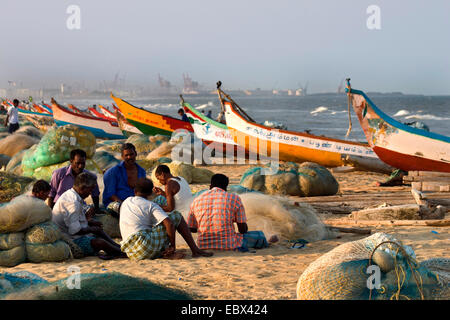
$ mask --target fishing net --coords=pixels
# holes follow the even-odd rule
[[[39,284],[37,279],[34,285],[28,287],[22,286],[16,290],[11,290],[2,297],[6,300],[13,300],[17,299],[24,300],[191,300],[193,297],[182,291],[169,288],[153,283],[148,280],[113,272],[114,273],[94,274],[80,274],[80,290],[73,287],[77,283],[70,277],[55,282]]]
[[[95,215],[94,219],[102,223],[103,227],[103,229],[107,235],[108,235],[112,238],[121,238],[121,236],[119,224],[119,219],[110,215],[111,214],[98,214],[96,215]]]
[[[26,271],[19,271],[21,272],[10,273],[4,272],[6,273],[0,273],[0,300],[7,294],[21,289],[27,288],[31,285],[35,284],[48,283],[46,280],[30,272]]]
[[[36,179],[42,179],[48,181],[50,181],[54,171],[59,169],[63,167],[66,167],[70,165],[70,161],[66,161],[64,162],[55,164],[47,166],[39,167],[35,169],[27,168],[29,167],[22,166],[24,176],[32,177]],[[85,169],[94,173],[103,173],[102,169],[91,159],[87,159]]]
[[[9,201],[15,197],[25,192],[34,180],[34,179],[26,177],[18,176],[14,174],[2,171],[0,171],[0,203],[4,203]],[[2,219],[0,215],[0,221]],[[1,231],[1,225],[0,228]]]
[[[286,200],[282,198],[254,192],[241,194],[240,197],[244,206],[249,230],[262,230],[266,236],[277,234],[280,239],[289,240],[304,239],[310,242],[333,238],[337,235],[328,229],[318,218],[314,209],[307,204],[292,205]]]
[[[41,131],[33,126],[22,126],[14,133],[16,134],[18,133],[23,134],[32,137],[39,140],[41,139],[43,135]]]
[[[369,237],[359,240],[342,244],[324,255],[309,265],[300,277],[297,283],[297,299],[330,299],[357,300],[378,299],[382,300],[391,299],[448,299],[450,295],[449,277],[450,259],[437,259],[429,260],[419,263],[415,260],[415,254],[411,247],[405,246],[393,237],[383,233],[377,233]],[[375,265],[380,267],[380,284],[378,288],[369,289],[369,284],[371,272],[367,272],[368,265]],[[376,250],[381,252],[375,256]]]
[[[14,248],[7,250],[0,250],[0,266],[7,267],[13,267],[21,263],[25,262],[26,258],[26,253],[25,246],[21,245]]]
[[[8,156],[12,157],[19,152],[23,150],[28,149],[39,142],[39,140],[35,138],[28,136],[24,134],[15,133],[0,140],[0,154],[8,155]]]
[[[96,151],[92,159],[102,171],[105,171],[110,168],[121,162],[117,159],[111,154],[105,151]]]
[[[25,155],[26,150],[22,150],[15,154],[10,160],[6,166],[5,171],[8,172],[18,175],[22,175],[22,169],[21,164],[24,153]]]
[[[26,243],[26,247],[27,257],[29,261],[34,263],[47,262],[57,262],[66,260],[71,258],[71,251],[69,245],[63,241],[59,240],[55,242],[47,244],[38,244]]]
[[[149,160],[147,159],[139,160],[135,161],[143,168],[147,171],[150,171],[150,175],[151,174],[151,170],[156,167],[160,164],[166,164],[171,162],[173,161],[169,158],[158,158],[160,159],[153,159]],[[170,160],[168,161],[167,159],[168,159]]]
[[[21,245],[23,245],[24,241],[24,233],[19,232],[21,233],[12,233],[0,234],[0,250],[8,250],[12,249]]]
[[[51,209],[41,200],[31,196],[26,195],[22,195],[15,198],[5,205],[0,207],[0,233],[8,233],[22,231],[34,225],[50,220],[52,216]]]
[[[22,165],[28,168],[34,169],[59,163],[69,160],[70,152],[74,149],[83,149],[87,154],[87,158],[92,158],[95,152],[96,144],[95,136],[88,130],[72,125],[66,125],[59,127],[50,129],[44,136],[36,147],[27,151],[22,160]]]
[[[147,154],[146,159],[150,160],[155,159],[157,159],[163,157],[170,157],[173,149],[174,145],[171,144],[167,142],[163,142],[156,148],[151,151],[151,152]]]
[[[324,167],[314,163],[309,162],[303,163],[299,166],[291,162],[281,164],[276,174],[267,175],[262,174],[262,168],[258,167],[251,168],[246,171],[241,178],[240,185],[246,188],[270,194],[288,195],[297,196],[319,196],[332,195],[336,194],[339,188],[339,184],[329,170]]]
[[[58,227],[52,221],[48,221],[41,224],[35,225],[27,230],[25,236],[25,242],[28,244],[47,244],[55,242],[61,239],[62,235]]]
[[[61,233],[61,240],[65,242],[69,247],[72,254],[73,258],[78,259],[80,259],[84,257],[84,253],[82,249],[70,238],[70,236],[64,233]]]
[[[166,136],[159,135],[153,136],[149,136],[138,134],[132,134],[126,141],[126,143],[132,143],[136,148],[136,150],[138,154],[138,156],[142,155],[146,156],[147,154],[151,152],[158,147],[164,142],[168,142],[170,138]]]

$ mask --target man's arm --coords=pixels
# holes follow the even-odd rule
[[[173,248],[173,250],[174,252],[176,247],[175,240],[175,229],[173,224],[170,219],[171,218],[167,218],[162,221],[168,235],[169,240],[170,244],[169,248]]]
[[[172,212],[174,209],[176,204],[175,203],[174,195],[180,190],[180,185],[174,181],[172,180],[167,183],[165,194],[166,193],[167,206],[161,206],[162,209],[166,212]]]
[[[243,234],[247,232],[248,230],[248,226],[246,222],[246,218],[245,211],[243,204],[239,196],[237,196],[235,200],[234,207],[235,208],[234,213],[234,221],[237,224],[239,233]]]
[[[248,229],[248,227],[247,223],[237,223],[238,231],[242,234],[247,233]]]
[[[54,172],[53,172],[50,183],[51,188],[48,199],[48,204],[52,210],[55,204],[54,199],[56,197],[58,185],[58,181],[59,179],[57,175],[59,173],[56,171]]]

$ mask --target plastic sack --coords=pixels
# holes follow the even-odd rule
[[[25,247],[26,246],[22,245],[9,250],[0,250],[0,266],[7,267],[13,267],[21,263],[25,262],[26,258],[26,252]]]
[[[0,250],[9,250],[19,246],[23,245],[24,241],[24,233],[20,232],[18,233],[12,233],[0,234]]]
[[[60,240],[53,243],[47,244],[33,244],[27,243],[25,247],[26,247],[27,257],[30,262],[38,263],[43,262],[57,262],[66,260],[71,258],[71,251],[69,245],[65,242]]]

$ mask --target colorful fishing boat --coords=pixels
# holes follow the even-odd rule
[[[112,118],[114,118],[117,116],[113,113],[115,112],[112,112],[106,108],[101,105],[98,106],[98,107],[100,111],[104,116]]]
[[[188,122],[168,116],[153,112],[140,108],[134,106],[124,100],[118,98],[111,94],[111,96],[126,119],[129,123],[138,129],[138,130],[147,135],[158,135],[156,134],[171,136],[174,131],[178,129],[184,129],[190,132],[193,132],[192,125]]]
[[[103,119],[111,121],[116,121],[118,120],[114,117],[108,117],[104,115],[105,114],[99,112],[95,109],[91,107],[89,107],[88,110],[92,116]]]
[[[346,165],[346,159],[351,156],[355,166],[361,169],[375,171],[390,172],[392,168],[383,164],[378,158],[371,148],[366,144],[312,135],[307,133],[276,129],[266,126],[257,123],[252,119],[225,93],[220,88],[221,83],[218,82],[218,91],[225,114],[228,129],[232,136],[235,142],[244,147],[246,150],[283,161],[304,162],[314,162],[327,167],[334,167]]]
[[[65,108],[61,106],[53,99],[52,100],[53,117],[55,122],[58,126],[62,126],[68,124],[72,124],[86,129],[92,132],[95,136],[99,138],[110,139],[120,139],[124,138],[123,134],[118,126],[117,122],[107,120],[94,117],[89,115],[79,114]]]
[[[135,127],[130,124],[123,115],[118,108],[115,112],[116,112],[116,116],[118,123],[119,127],[124,135],[127,137],[128,137],[134,134],[143,134],[142,132]]]
[[[53,115],[48,113],[41,113],[24,109],[20,108],[18,110],[19,114],[23,116],[35,126],[35,127],[44,132],[46,132],[52,127],[56,126],[55,122],[53,118]]]
[[[450,137],[409,126],[399,122],[390,117],[380,110],[368,97],[363,91],[352,89],[350,85],[350,79],[347,79],[347,86],[346,91],[349,98],[349,109],[351,103],[369,144],[381,160],[390,165],[406,171],[427,171],[450,172]]]

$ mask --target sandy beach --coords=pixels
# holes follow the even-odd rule
[[[186,291],[196,299],[262,300],[273,299],[289,300],[296,299],[296,284],[299,277],[309,264],[330,250],[343,243],[367,237],[363,235],[347,233],[339,233],[338,238],[310,243],[300,249],[291,249],[288,242],[282,241],[264,249],[244,253],[214,251],[214,256],[210,258],[191,258],[187,245],[177,246],[186,252],[186,258],[182,260],[147,260],[136,262],[124,259],[106,261],[93,257],[72,260],[60,263],[44,263],[38,264],[24,263],[12,268],[0,268],[0,272],[13,272],[25,270],[32,272],[50,281],[58,280],[67,277],[67,267],[74,265],[80,267],[82,273],[120,272],[128,275],[145,278],[161,285]],[[334,198],[342,197],[341,201],[337,200],[321,202],[324,197],[309,198],[289,197],[291,201],[306,202],[315,207],[321,220],[345,219],[347,215],[344,211],[389,203],[390,204],[415,203],[408,186],[382,188],[374,186],[374,182],[386,180],[387,175],[359,171],[346,173],[333,173],[340,185],[340,191]],[[370,226],[372,233],[383,232],[390,234],[413,248],[419,261],[431,258],[448,257],[450,227],[410,226]],[[249,165],[207,166],[216,173],[224,173],[230,177],[230,184],[237,184],[244,171],[250,167]],[[207,185],[192,184],[191,188],[193,192],[207,188]],[[340,214],[330,213],[333,208],[344,208]]]

